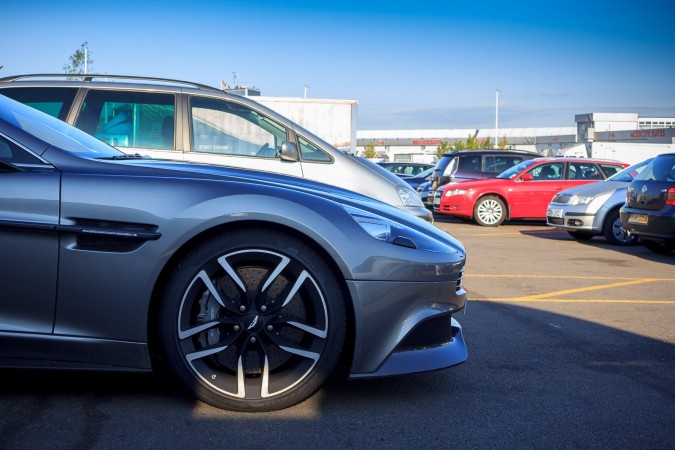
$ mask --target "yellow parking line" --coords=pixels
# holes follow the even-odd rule
[[[502,303],[519,302],[531,302],[554,303],[610,303],[653,304],[675,304],[675,300],[628,300],[624,299],[620,300],[596,299],[556,299],[546,298],[542,299],[536,298],[535,299],[523,297],[524,298],[497,298],[475,299],[468,299],[472,302],[498,302]]]
[[[556,275],[548,275],[502,274],[473,274],[469,273],[464,275],[465,278],[533,278],[556,279],[600,280],[643,280],[646,278],[636,277],[617,277],[595,276]],[[675,281],[675,278],[649,278],[649,280],[658,281]]]
[[[476,299],[471,301],[508,302],[539,302],[562,303],[635,303],[658,304],[675,304],[675,300],[631,300],[623,299],[619,300],[613,299],[568,299],[552,298],[565,295],[626,286],[632,285],[665,281],[674,282],[675,278],[629,278],[607,277],[569,276],[523,275],[505,275],[467,274],[465,278],[486,278],[490,277],[499,278],[534,278],[551,279],[604,280],[625,280],[620,282],[577,288],[544,293],[521,297],[507,298]]]
[[[654,279],[641,279],[637,280],[627,281],[616,283],[606,284],[602,285],[586,287],[579,288],[534,295],[531,296],[521,297],[521,300],[539,299],[543,298],[556,297],[562,295],[573,293],[586,292],[594,290],[599,290],[617,287],[639,284],[648,283],[658,281]]]

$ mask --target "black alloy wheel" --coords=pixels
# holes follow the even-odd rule
[[[192,390],[198,398],[214,406],[239,411],[267,411],[285,408],[305,400],[321,386],[336,364],[344,342],[346,322],[344,297],[334,273],[316,252],[296,238],[280,233],[263,229],[253,229],[233,232],[207,241],[189,253],[178,267],[167,287],[160,313],[160,341],[169,364],[180,380]]]

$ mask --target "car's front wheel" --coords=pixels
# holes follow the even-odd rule
[[[230,233],[208,240],[189,253],[178,266],[167,286],[160,309],[159,328],[162,348],[169,365],[180,380],[205,402],[218,407],[241,411],[267,411],[289,407],[311,396],[322,384],[337,362],[344,341],[346,316],[342,290],[332,270],[314,250],[296,238],[282,233],[261,229],[250,229]]]
[[[474,218],[478,225],[485,226],[497,226],[504,222],[506,214],[506,210],[504,202],[499,197],[493,196],[486,196],[479,199],[476,204],[474,210]]]

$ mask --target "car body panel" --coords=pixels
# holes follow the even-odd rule
[[[96,136],[129,154],[139,154],[159,158],[221,165],[258,170],[311,179],[368,195],[402,209],[429,222],[433,218],[421,203],[404,205],[397,189],[410,189],[409,185],[391,172],[371,170],[348,155],[281,115],[249,98],[227,93],[208,87],[185,87],[163,84],[99,81],[91,81],[97,75],[91,75],[84,81],[57,81],[38,78],[52,75],[36,75],[34,80],[28,76],[8,77],[0,80],[0,93],[11,97],[49,113]],[[256,114],[286,132],[275,144],[276,148],[268,155],[261,157],[237,150],[240,154],[229,154],[214,148],[206,151],[194,143],[198,133],[192,101],[210,102],[228,108],[239,108]],[[142,119],[134,119],[134,127],[115,130],[103,130],[103,112],[92,118],[87,117],[88,105],[97,105],[101,112],[106,110],[100,103],[105,100],[104,105],[115,105],[115,96],[171,96],[172,102],[145,100],[153,105],[161,103],[168,122],[165,127],[173,137],[172,141],[163,137],[165,125],[158,120],[148,131],[144,141],[148,146],[136,145],[128,130],[144,129],[137,123]],[[291,142],[299,149],[304,146],[323,156],[317,160],[309,160],[301,150],[299,159],[290,161],[278,156],[281,140]],[[75,91],[75,94],[59,94],[67,91]],[[409,195],[413,202],[418,196]],[[213,130],[219,129],[214,125],[209,128]],[[145,116],[161,114],[154,112]],[[91,120],[100,120],[97,125]],[[251,119],[251,123],[262,122]]]
[[[152,364],[149,342],[163,285],[184,254],[209,236],[243,228],[266,228],[288,232],[312,246],[328,263],[346,290],[355,331],[349,353],[354,354],[350,374],[354,377],[378,376],[447,367],[467,359],[461,328],[450,317],[464,308],[467,295],[462,286],[465,251],[460,242],[433,226],[387,204],[359,194],[309,180],[263,172],[226,167],[127,157],[85,134],[46,115],[0,96],[0,142],[8,142],[39,163],[17,164],[0,153],[0,192],[0,267],[0,283],[11,288],[0,294],[0,365],[125,370],[151,370]],[[403,244],[374,238],[357,222],[347,207],[390,223],[406,240]],[[430,365],[431,354],[451,344],[452,354]],[[421,344],[420,338],[440,331],[446,341]],[[76,151],[88,143],[101,152],[81,155]],[[83,144],[70,150],[56,147],[55,143],[69,144],[80,139]],[[23,130],[44,126],[42,138]],[[54,142],[40,140],[53,135]]]
[[[554,196],[547,210],[547,223],[552,226],[570,231],[582,231],[597,235],[602,234],[608,212],[617,210],[625,203],[627,187],[635,176],[650,162],[652,158],[631,166],[604,181],[584,185],[561,191]],[[579,203],[574,199],[584,198],[593,198],[587,203]]]
[[[540,158],[526,161],[521,170],[516,170],[517,166],[513,168],[513,175],[510,179],[500,178],[467,181],[459,183],[451,183],[440,188],[434,199],[434,210],[443,213],[471,219],[474,214],[474,206],[479,199],[491,195],[496,196],[504,200],[508,211],[508,218],[513,219],[519,218],[540,219],[546,219],[547,208],[551,200],[556,193],[571,187],[592,183],[594,180],[576,179],[566,179],[569,171],[568,163],[577,163],[578,160],[556,158]],[[584,166],[594,166],[595,170],[599,170],[599,163],[625,167],[625,164],[599,160],[583,159]],[[539,175],[548,165],[558,172],[554,175],[559,179],[549,179]],[[458,195],[447,196],[445,192],[459,190],[465,192]],[[525,175],[527,174],[533,175],[529,180]]]
[[[656,157],[650,163],[630,184],[627,191],[626,203],[621,209],[621,217],[624,228],[632,234],[639,236],[641,240],[646,240],[663,242],[675,248],[675,154],[664,154]]]
[[[525,151],[486,149],[482,150],[472,150],[443,153],[430,177],[431,186],[429,191],[427,203],[432,205],[435,192],[439,187],[452,182],[460,182],[479,179],[492,178],[508,168],[525,160],[539,157],[539,154]]]

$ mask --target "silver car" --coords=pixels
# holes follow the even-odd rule
[[[279,173],[317,181],[368,195],[430,221],[432,216],[413,189],[402,179],[374,163],[344,153],[297,124],[249,98],[230,94],[208,86],[182,81],[157,78],[107,75],[88,75],[81,80],[65,79],[65,74],[12,76],[0,79],[0,93],[54,116],[129,154],[147,155],[152,157],[214,164]]]
[[[574,238],[580,240],[587,240],[600,235],[604,236],[608,242],[617,245],[629,245],[636,242],[637,238],[626,233],[622,224],[619,211],[625,202],[628,185],[643,169],[652,159],[648,159],[625,169],[606,180],[580,186],[557,193],[553,198],[547,210],[547,224],[566,230]]]
[[[430,224],[382,202],[355,193],[300,178],[219,166],[150,159],[126,154],[61,121],[0,95],[0,366],[148,372],[157,366],[167,368],[200,399],[218,407],[246,411],[274,410],[290,406],[311,396],[341,361],[351,378],[369,378],[442,369],[462,362],[468,358],[461,327],[453,316],[464,309],[467,294],[463,287],[465,252],[460,242]]]

